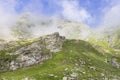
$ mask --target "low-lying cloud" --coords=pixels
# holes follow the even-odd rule
[[[71,1],[73,0],[61,0],[60,3],[55,1],[56,0],[53,0],[54,2],[55,3],[62,9],[56,13],[55,13],[51,16],[49,16],[49,19],[43,15],[41,11],[42,11],[43,6],[38,3],[41,1],[37,0],[30,0],[30,3],[26,4],[22,9],[20,13],[16,10],[16,6],[17,8],[20,2],[21,4],[23,3],[19,0],[0,0],[0,28],[1,28],[0,33],[0,38],[14,38],[11,35],[11,27],[15,26],[16,22],[19,21],[19,17],[26,13],[30,13],[31,16],[32,14],[32,18],[29,19],[32,19],[33,23],[35,24],[33,29],[32,30],[34,31],[32,31],[34,35],[41,35],[48,34],[54,32],[59,32],[60,29],[58,27],[56,23],[56,19],[57,20],[61,18],[60,16],[61,16],[65,19],[69,19],[68,20],[81,22],[87,20],[90,16],[90,15],[84,8],[80,7],[79,6],[77,0]],[[43,25],[39,24],[42,22],[47,24],[49,25]],[[52,17],[52,21],[50,20]],[[64,32],[60,32],[63,33],[64,35]],[[50,21],[52,22],[49,22]]]
[[[0,38],[5,38],[5,37],[9,38],[13,36],[10,35],[10,28],[12,25],[12,23],[13,25],[16,20],[16,15],[17,15],[15,11],[15,7],[17,3],[16,2],[15,0],[0,0]]]
[[[119,15],[120,7],[120,1],[118,0],[113,0],[115,1],[109,0],[110,3],[111,4],[103,9],[103,13],[102,20],[101,19],[99,27],[103,29],[105,29],[109,31],[110,30],[112,30],[120,28],[120,13]]]
[[[86,21],[91,22],[91,20],[96,20],[92,15],[92,14],[79,4],[78,5],[78,0],[62,0],[60,1],[52,0],[59,8],[56,12],[49,16],[44,15],[42,12],[43,9],[44,11],[44,8],[42,4],[37,4],[41,1],[39,0],[30,0],[30,3],[28,3],[22,7],[23,8],[19,11],[16,9],[21,1],[19,0],[0,0],[0,38],[13,38],[13,36],[11,36],[11,27],[13,27],[19,19],[20,16],[26,13],[30,13],[31,17],[32,15],[31,22],[32,20],[35,25],[31,32],[35,35],[41,35],[48,34],[54,32],[60,32],[60,29],[57,23],[58,23],[57,21],[61,19],[66,19],[71,21],[75,21],[85,23]],[[119,12],[120,10],[120,1],[116,0],[106,0],[108,4],[104,7],[100,18],[99,25],[97,25],[97,29],[101,29],[107,30],[120,28],[120,22],[119,24],[120,18]],[[66,30],[61,31],[61,32],[63,35],[72,28],[71,27],[67,27]],[[85,28],[85,31],[82,30],[82,35],[86,35],[87,32]],[[41,23],[45,23],[43,22],[47,23],[45,25],[41,25]],[[75,28],[77,27],[73,27]],[[72,29],[74,30],[76,29]]]

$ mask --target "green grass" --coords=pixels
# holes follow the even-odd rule
[[[57,53],[54,53],[52,58],[48,60],[43,62],[43,64],[39,64],[25,68],[14,71],[3,73],[0,74],[0,79],[5,78],[7,79],[5,80],[22,80],[22,79],[27,77],[30,80],[63,80],[61,79],[65,76],[70,77],[70,76],[72,73],[76,73],[79,75],[74,79],[77,80],[87,80],[92,78],[93,79],[102,80],[103,78],[114,79],[115,76],[119,77],[120,75],[120,70],[116,68],[111,66],[110,64],[105,62],[105,59],[110,59],[113,55],[109,54],[111,53],[105,53],[107,54],[103,55],[93,47],[87,42],[79,40],[67,40],[64,42],[63,49],[63,50]],[[103,74],[105,75],[100,75]]]

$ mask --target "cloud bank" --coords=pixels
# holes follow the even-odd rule
[[[16,16],[17,16],[15,9],[16,4],[17,4],[15,0],[0,0],[0,37],[4,38],[5,37],[9,37],[7,36],[11,37],[13,36],[10,36],[10,30],[9,29],[16,20]]]
[[[62,15],[62,18],[67,19],[72,21],[76,21],[80,22],[85,21],[89,18],[90,18],[90,15],[84,8],[80,7],[77,0],[71,1],[73,0],[61,0],[60,2],[56,2],[56,0],[53,0],[54,4],[55,4],[60,7],[59,8],[55,13],[52,13],[54,14],[48,17],[50,18],[54,18],[51,20],[53,20],[51,24],[46,26],[44,26],[40,24],[39,24],[41,20],[42,19],[46,21],[47,23],[47,17],[44,16],[47,16],[42,13],[42,12],[44,9],[45,4],[41,4],[40,1],[41,0],[31,0],[27,3],[21,2],[24,0],[0,0],[0,29],[1,29],[0,32],[0,38],[14,38],[11,35],[10,28],[15,25],[16,22],[18,21],[19,17],[20,16],[25,13],[29,12],[33,17],[34,15],[34,18],[32,17],[33,20],[32,21],[36,23],[33,33],[36,34],[41,34],[41,35],[52,32],[58,31],[56,24],[56,22],[55,22],[57,18],[61,18]],[[47,7],[50,9],[56,6],[52,6],[50,2],[49,1],[50,5],[50,6]]]
[[[96,25],[97,30],[98,29],[103,29],[107,30],[120,28],[120,22],[119,24],[120,18],[119,12],[120,10],[120,1],[118,0],[105,0],[106,2],[106,6],[102,7],[100,16],[100,20],[99,17],[95,18],[93,14],[85,7],[81,5],[80,6],[80,1],[82,4],[82,0],[59,0],[61,1],[54,0],[48,1],[50,0],[0,0],[0,34],[0,38],[4,38],[5,37],[9,38],[13,38],[10,34],[10,29],[18,20],[21,15],[28,12],[29,13],[32,15],[32,20],[35,24],[34,30],[33,33],[39,35],[39,34],[43,35],[47,33],[51,33],[57,31],[59,31],[57,24],[57,20],[62,19],[66,19],[71,21],[75,21],[84,23],[91,22],[97,22],[100,24]],[[44,22],[44,21],[50,25],[44,25],[44,26],[38,23]],[[87,1],[89,2],[89,6],[87,6],[87,7],[91,6],[91,2],[88,0]],[[52,22],[49,22],[50,20],[52,17]],[[97,12],[93,12],[96,13],[97,15]],[[96,4],[95,2],[94,5]],[[93,21],[96,20],[98,21]],[[65,29],[64,31],[66,31]]]

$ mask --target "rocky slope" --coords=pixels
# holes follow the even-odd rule
[[[94,42],[90,41],[91,43],[85,41],[72,39],[65,39],[65,37],[61,36],[57,33],[52,34],[44,36],[33,40],[23,41],[15,41],[7,43],[2,44],[2,46],[5,45],[5,47],[2,47],[0,51],[0,71],[1,71],[0,75],[0,79],[3,80],[120,80],[120,58],[119,60],[120,55],[119,54],[120,52],[113,49],[109,47],[109,48],[103,43],[99,41],[100,42]],[[7,71],[13,71],[11,72],[6,72]],[[6,73],[2,73],[2,72],[4,72]],[[16,70],[14,71],[11,70]]]
[[[52,54],[53,52],[57,52],[61,50],[62,48],[63,43],[65,39],[65,38],[59,35],[59,33],[56,33],[42,37],[38,38],[37,41],[33,41],[33,42],[27,45],[23,45],[23,46],[15,50],[14,50],[15,48],[13,47],[12,49],[11,46],[14,46],[16,44],[20,46],[22,46],[16,43],[18,42],[12,42],[12,44],[8,42],[9,43],[2,43],[1,46],[1,51],[0,56],[1,54],[0,59],[1,57],[0,66],[0,70],[1,72],[6,71],[13,70],[17,70],[17,69],[29,66],[36,64],[41,63],[45,60],[52,58]],[[13,52],[8,51],[11,49],[15,51],[14,52],[12,51]],[[7,57],[8,56],[10,57]]]

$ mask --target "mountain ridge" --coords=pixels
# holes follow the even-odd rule
[[[119,76],[120,72],[119,66],[120,66],[119,54],[114,54],[113,51],[107,52],[102,49],[104,48],[101,48],[100,50],[99,45],[94,46],[94,45],[86,41],[81,40],[77,39],[64,39],[66,38],[61,36],[57,33],[53,33],[53,34],[45,36],[44,36],[41,38],[36,39],[32,41],[22,43],[23,41],[22,42],[21,47],[17,47],[17,49],[9,52],[16,52],[22,55],[23,55],[21,58],[22,61],[23,56],[24,56],[28,58],[23,58],[28,62],[29,62],[35,52],[33,52],[40,46],[40,44],[45,44],[43,45],[41,45],[44,49],[43,50],[44,54],[41,55],[43,56],[47,54],[48,56],[50,52],[50,55],[52,56],[43,57],[44,58],[42,62],[43,63],[31,65],[20,68],[17,70],[10,72],[0,73],[0,79],[9,80],[51,80],[97,80],[115,80],[113,79],[119,80],[120,78]],[[2,55],[4,56],[8,56],[2,60],[5,60],[4,62],[14,57],[15,60],[17,56],[13,56],[13,57],[6,55]],[[48,49],[48,51],[45,47],[45,45],[47,43]],[[38,56],[40,55],[36,55],[39,59],[41,58],[43,58]],[[7,53],[2,50],[1,53]],[[39,40],[43,40],[43,42],[41,43],[41,41]],[[51,45],[50,48],[48,45]],[[40,43],[39,45],[38,46],[39,41]],[[40,52],[38,51],[40,50],[36,51],[36,52]],[[32,61],[34,62],[33,58]],[[103,52],[100,51],[103,50]],[[8,63],[7,61],[6,65]],[[49,51],[51,50],[52,52]],[[8,71],[10,70],[5,70]],[[37,43],[37,47],[36,45]],[[32,47],[33,45],[33,49]],[[45,58],[45,62],[44,60]]]

